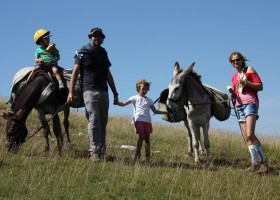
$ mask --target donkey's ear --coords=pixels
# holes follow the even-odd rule
[[[173,77],[175,77],[177,74],[180,68],[180,66],[178,62],[176,61],[174,65]]]
[[[3,110],[0,110],[0,117],[1,117],[7,120],[9,118],[13,116],[13,113],[9,111],[8,112]]]
[[[9,113],[3,110],[0,110],[0,117],[1,117],[5,119],[7,119],[7,114]]]
[[[182,72],[183,75],[189,74],[193,69],[193,68],[195,64],[195,62],[193,62],[189,67]]]

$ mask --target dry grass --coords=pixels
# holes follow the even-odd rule
[[[249,154],[241,136],[233,133],[213,129],[209,132],[210,137],[212,157],[211,162],[203,161],[199,164],[195,164],[192,158],[186,157],[187,149],[187,140],[186,131],[183,126],[165,125],[154,123],[154,132],[151,136],[152,166],[147,166],[144,162],[136,163],[132,162],[135,152],[119,148],[124,144],[136,145],[137,138],[130,123],[130,117],[122,116],[110,116],[107,133],[107,158],[101,163],[91,163],[87,156],[88,143],[86,134],[87,130],[87,123],[85,117],[78,113],[72,112],[70,118],[70,126],[72,145],[64,147],[63,156],[57,156],[55,148],[55,140],[51,140],[51,153],[47,156],[43,154],[44,140],[40,133],[22,145],[19,154],[8,153],[5,148],[4,119],[0,120],[1,129],[0,142],[0,199],[76,199],[182,199],[279,199],[280,193],[279,189],[280,179],[279,173],[280,165],[280,152],[279,147],[280,141],[279,137],[270,137],[260,136],[267,156],[275,170],[264,176],[243,172],[249,162]],[[40,125],[34,112],[28,118],[28,128],[31,134]],[[0,103],[0,109],[7,108],[4,103]]]

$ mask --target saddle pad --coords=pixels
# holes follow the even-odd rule
[[[34,67],[27,67],[20,69],[15,75],[13,79],[12,86],[12,88],[20,81],[28,74],[29,74]]]

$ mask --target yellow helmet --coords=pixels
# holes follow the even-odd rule
[[[40,44],[40,39],[47,37],[48,37],[52,36],[50,35],[50,31],[48,31],[44,29],[40,29],[36,31],[34,35],[34,41],[36,44]]]

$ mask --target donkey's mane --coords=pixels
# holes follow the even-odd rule
[[[15,106],[16,102],[17,102],[19,97],[22,92],[23,90],[24,92],[24,90],[26,86],[27,85],[22,85],[24,86],[20,86],[22,87],[17,91],[16,92],[13,100],[11,105],[11,109],[13,110]]]
[[[197,72],[192,71],[190,74],[191,76],[195,78],[198,82],[202,84],[201,77],[202,76],[196,73]]]
[[[201,74],[200,76],[197,72],[194,71],[192,71],[188,74],[190,75],[196,79],[196,80],[202,84],[201,78]],[[176,75],[177,76],[184,71],[182,70],[184,69],[179,69]]]
[[[191,76],[201,84],[202,84],[201,77],[202,76],[193,71],[192,71],[188,74]],[[179,69],[177,75],[175,76],[177,76],[184,70],[180,69]]]
[[[193,77],[193,79],[194,77],[196,81],[197,80],[202,86],[201,75],[197,74],[196,72],[192,71],[192,73],[191,71],[189,75]]]

